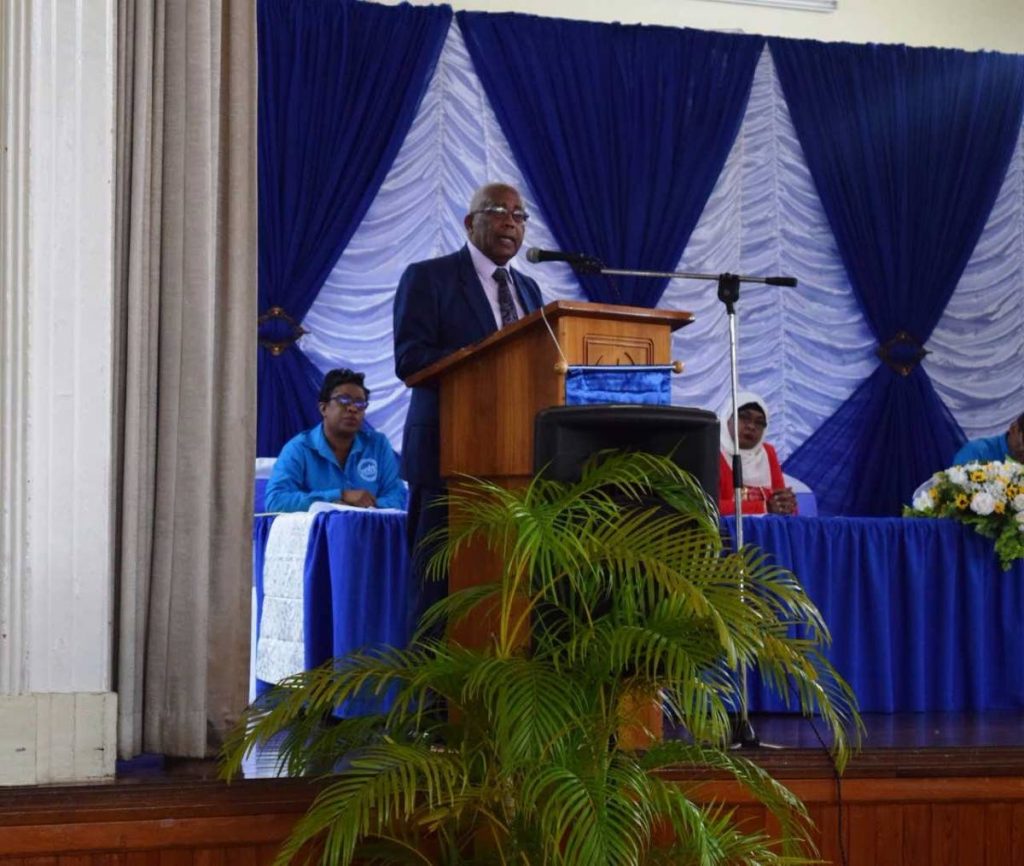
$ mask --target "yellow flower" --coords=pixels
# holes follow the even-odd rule
[[[966,494],[962,493],[958,493],[955,499],[955,503],[956,507],[960,509],[964,509],[968,506],[969,502],[969,498]]]
[[[970,480],[974,482],[983,482],[986,478],[986,474],[984,470],[979,469],[973,471],[969,473]]]
[[[1005,502],[997,500],[994,504],[993,509],[994,513],[1001,514],[1005,513]]]

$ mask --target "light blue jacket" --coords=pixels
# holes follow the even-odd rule
[[[406,488],[399,476],[398,465],[388,439],[381,433],[363,428],[358,431],[344,466],[340,466],[324,434],[322,423],[297,435],[286,443],[275,463],[265,491],[266,510],[274,512],[306,511],[313,502],[339,502],[343,489],[365,489],[376,498],[378,507],[404,509],[406,505]]]
[[[1006,433],[993,436],[971,440],[964,444],[954,457],[950,465],[959,466],[972,462],[986,463],[991,462],[1002,462],[1009,459],[1009,445]]]

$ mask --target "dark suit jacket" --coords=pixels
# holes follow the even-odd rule
[[[404,379],[464,346],[481,340],[498,329],[494,316],[475,270],[468,248],[464,247],[455,253],[409,265],[401,277],[394,305],[394,352],[397,377]],[[402,476],[412,484],[434,487],[442,485],[439,473],[439,419],[437,390],[430,387],[412,388],[412,398],[404,428],[402,452]],[[512,277],[522,308],[530,313],[544,303],[536,282],[520,272],[512,271]]]

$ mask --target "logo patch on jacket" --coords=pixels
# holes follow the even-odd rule
[[[377,481],[378,469],[377,461],[372,458],[364,458],[359,463],[357,467],[357,471],[361,479],[370,482]]]

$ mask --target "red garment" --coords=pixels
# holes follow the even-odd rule
[[[742,506],[743,514],[767,514],[767,501],[773,490],[785,488],[784,476],[775,449],[767,442],[763,446],[768,457],[771,481],[771,487],[760,487],[744,486]],[[732,464],[720,451],[719,460],[719,510],[722,515],[735,514]]]

